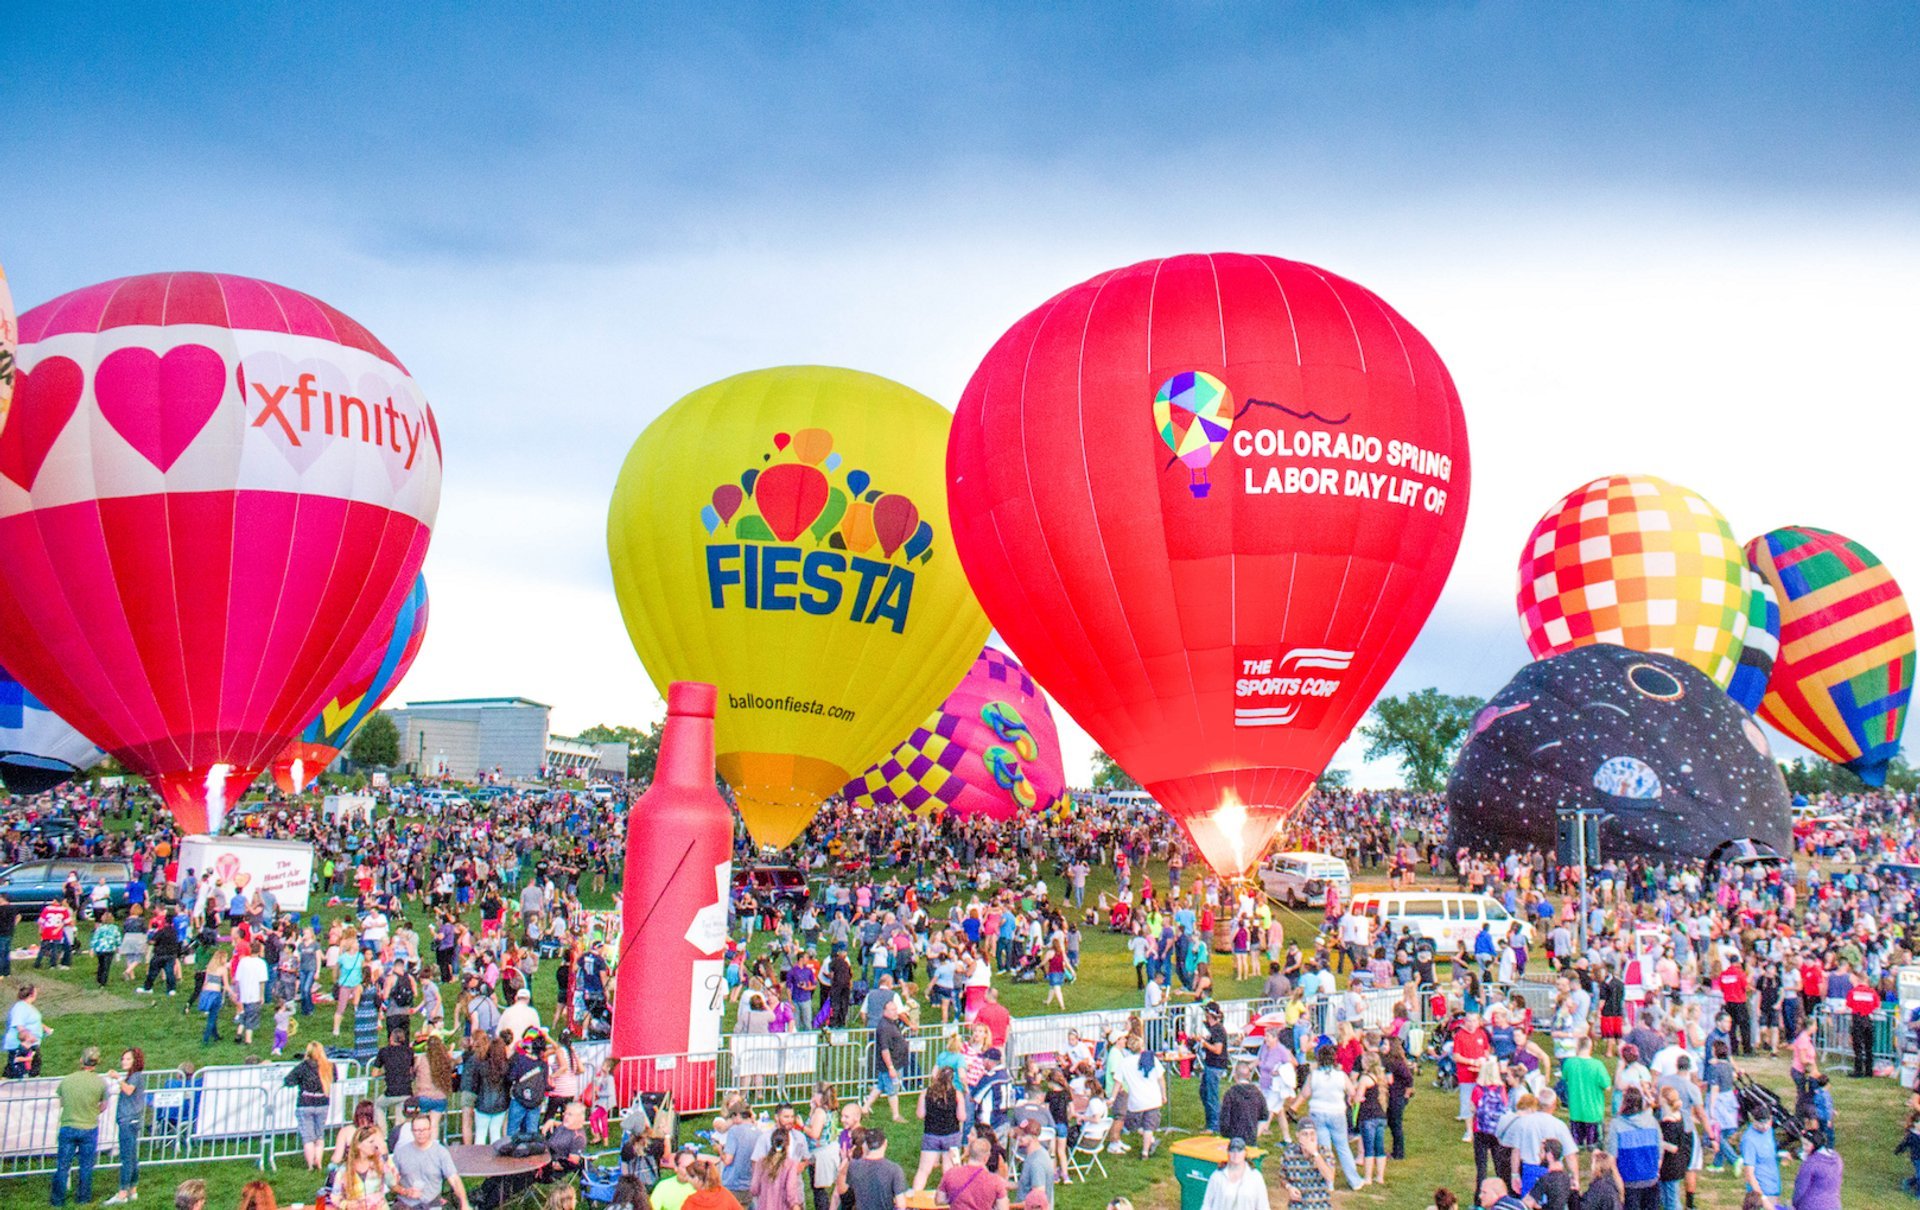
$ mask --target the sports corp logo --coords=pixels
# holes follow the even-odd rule
[[[1234,723],[1238,727],[1317,726],[1330,701],[1339,693],[1355,655],[1353,651],[1316,647],[1282,648],[1235,646],[1236,667]]]

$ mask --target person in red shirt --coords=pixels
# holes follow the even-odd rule
[[[1459,1119],[1468,1124],[1464,1141],[1472,1141],[1471,1127],[1474,1105],[1473,1093],[1481,1063],[1492,1051],[1491,1037],[1483,1027],[1479,1013],[1469,1013],[1455,1033],[1453,1055],[1459,1087]]]
[[[989,987],[985,990],[985,998],[974,1018],[974,1024],[985,1026],[990,1031],[993,1046],[1005,1049],[1011,1024],[1011,1013],[999,1002],[997,989]]]
[[[1750,984],[1748,972],[1742,963],[1729,963],[1714,980],[1729,1014],[1735,1054],[1742,1056],[1752,1056],[1752,1019],[1749,1002]]]
[[[1881,998],[1875,989],[1865,980],[1854,982],[1847,994],[1846,1004],[1851,1016],[1851,1038],[1853,1054],[1851,1078],[1867,1078],[1873,1074],[1873,1053],[1874,1019],[1881,1005]]]
[[[35,970],[43,965],[70,968],[72,964],[72,944],[68,937],[68,928],[74,918],[73,913],[64,900],[55,899],[45,905],[37,917],[39,943],[34,962]]]
[[[1826,972],[1824,966],[1816,960],[1810,958],[1802,962],[1800,970],[1802,999],[1806,1011],[1810,1016],[1819,1008],[1819,1002],[1825,998],[1826,990]]]

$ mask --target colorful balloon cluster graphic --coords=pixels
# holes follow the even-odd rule
[[[745,470],[736,482],[715,487],[710,502],[701,508],[700,520],[710,536],[724,529],[741,541],[787,543],[806,532],[816,545],[867,555],[876,545],[885,559],[903,551],[905,562],[928,562],[932,556],[933,528],[910,497],[875,488],[867,471],[848,468],[837,485],[833,479],[844,464],[830,432],[823,428],[808,428],[772,436],[773,452],[763,455],[764,467]]]
[[[1046,697],[1019,664],[999,650],[985,647],[963,681],[940,707],[884,760],[847,784],[842,795],[857,805],[888,806],[897,804],[922,813],[1012,819],[1021,811],[1050,810],[1062,797],[1065,782],[1055,727]]]
[[[1206,497],[1211,487],[1205,471],[1224,444],[1232,428],[1234,419],[1232,394],[1218,378],[1204,371],[1190,371],[1176,374],[1161,386],[1153,402],[1154,425],[1175,458],[1188,468],[1191,477],[1190,490],[1195,497]]]

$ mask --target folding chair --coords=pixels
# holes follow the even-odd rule
[[[1066,1165],[1070,1178],[1076,1182],[1084,1181],[1090,1171],[1098,1171],[1103,1178],[1108,1176],[1102,1157],[1111,1129],[1111,1118],[1083,1124],[1078,1141],[1068,1152]]]

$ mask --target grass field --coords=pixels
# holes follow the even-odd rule
[[[187,998],[134,996],[116,972],[108,991],[94,989],[91,956],[78,951],[74,969],[57,973],[25,971],[17,961],[15,977],[0,980],[0,1002],[12,1003],[14,984],[27,977],[43,986],[42,1008],[54,1030],[45,1049],[47,1074],[72,1070],[84,1045],[99,1045],[110,1064],[126,1045],[141,1044],[156,1069],[190,1058],[201,1065],[238,1063],[268,1050],[264,1042],[248,1050],[233,1042],[230,1022],[223,1022],[223,1041],[203,1049],[199,1043],[201,1017],[185,1013]],[[1472,1156],[1453,1117],[1454,1097],[1426,1087],[1432,1072],[1423,1069],[1419,1092],[1408,1109],[1409,1159],[1391,1166],[1386,1187],[1338,1195],[1336,1205],[1355,1210],[1424,1210],[1436,1186],[1448,1186],[1471,1205]],[[1836,1077],[1833,1084],[1840,1149],[1848,1167],[1847,1209],[1893,1207],[1913,1202],[1898,1186],[1911,1168],[1891,1152],[1904,1126],[1904,1094],[1890,1081],[1858,1082]],[[1170,1206],[1177,1200],[1164,1154],[1145,1162],[1130,1156],[1107,1156],[1108,1180],[1063,1187],[1058,1200],[1059,1210],[1100,1210],[1111,1197],[1127,1196],[1139,1207]],[[1121,937],[1092,930],[1084,938],[1079,979],[1066,989],[1069,1010],[1137,1007],[1141,1001]],[[244,1161],[144,1167],[142,1204],[169,1204],[174,1184],[192,1175],[208,1181],[215,1210],[236,1205],[241,1185],[259,1174]],[[50,1183],[46,1177],[0,1178],[0,1208],[45,1204]],[[1196,1081],[1174,1081],[1168,1123],[1193,1131],[1201,1124]],[[1730,1175],[1703,1174],[1699,1204],[1702,1210],[1736,1210],[1741,1191]],[[267,1177],[283,1203],[311,1200],[318,1182],[307,1172],[283,1168]],[[1013,984],[1001,986],[1002,1000],[1017,1017],[1043,1013],[1044,984]],[[912,1121],[890,1129],[890,1154],[911,1172],[918,1147],[919,1127]],[[1216,971],[1216,992],[1223,999],[1258,995],[1260,980],[1235,983],[1230,961]],[[1307,942],[1318,926],[1318,912],[1281,914],[1288,938]],[[1750,1066],[1754,1074],[1779,1090],[1790,1088],[1783,1062],[1761,1059]],[[533,985],[543,1019],[551,1015],[554,993],[550,973],[544,970]],[[96,1200],[104,1200],[116,1187],[112,1168],[104,1163],[96,1174]],[[329,1041],[330,1015],[309,1017],[301,1044],[317,1029]],[[1089,884],[1090,899],[1113,884],[1106,871],[1097,871]],[[607,904],[603,895],[589,897],[589,907]],[[1163,871],[1155,869],[1156,885],[1165,885]],[[424,923],[425,913],[414,912],[416,928]]]

